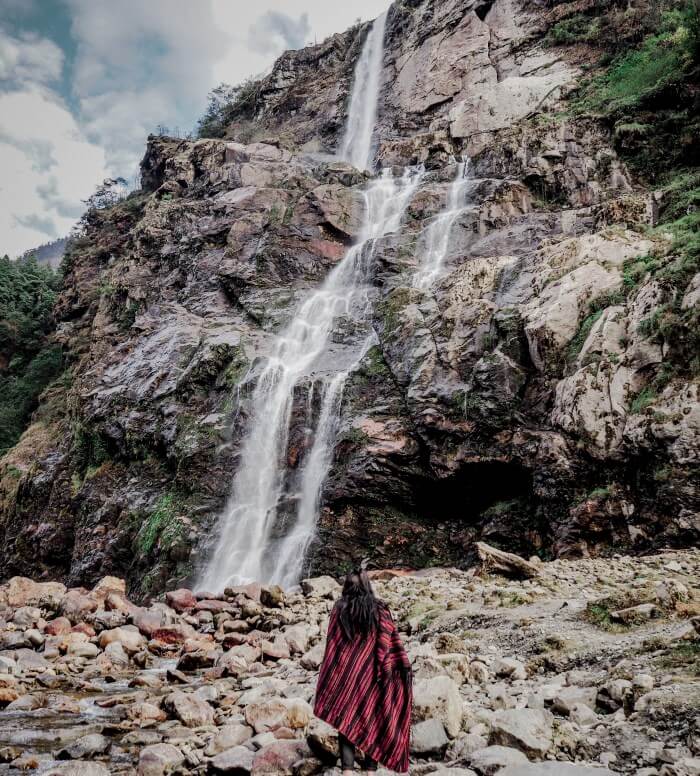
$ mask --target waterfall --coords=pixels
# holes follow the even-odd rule
[[[451,184],[449,189],[445,208],[428,227],[425,234],[425,248],[424,258],[413,279],[413,286],[422,289],[427,289],[434,283],[441,273],[449,248],[450,237],[453,226],[458,217],[465,207],[465,195],[469,185],[469,160],[458,163],[456,175]]]
[[[372,142],[376,119],[384,50],[384,40],[387,12],[383,12],[374,22],[365,42],[356,66],[345,134],[340,155],[344,159],[359,169],[372,169]]]
[[[372,181],[364,192],[364,220],[359,240],[321,284],[301,305],[293,320],[278,338],[253,392],[249,432],[243,442],[231,496],[220,522],[220,532],[216,549],[198,585],[203,589],[220,590],[227,585],[256,580],[288,586],[297,582],[303,566],[305,552],[315,533],[319,496],[331,462],[345,382],[375,337],[370,326],[371,297],[370,281],[376,241],[399,228],[404,211],[421,180],[422,168],[408,168],[398,180],[388,171]],[[296,389],[301,386],[320,393],[320,407],[310,450],[301,458],[300,471],[291,472],[287,460],[289,433]],[[349,344],[332,341],[334,323],[340,318],[359,334]],[[279,504],[292,497],[297,506],[287,526]],[[290,483],[297,484],[297,493],[290,493]],[[309,398],[309,411],[314,402]]]

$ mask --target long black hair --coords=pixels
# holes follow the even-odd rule
[[[340,622],[345,635],[350,641],[358,634],[367,635],[378,628],[380,601],[376,598],[366,571],[361,568],[351,572],[346,576],[341,597],[337,602]]]

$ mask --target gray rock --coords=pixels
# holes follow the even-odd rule
[[[253,750],[243,746],[235,746],[216,755],[210,762],[210,769],[215,773],[248,773],[251,771],[255,754]]]
[[[165,743],[161,743],[148,746],[141,750],[137,770],[139,776],[165,776],[181,766],[184,763],[185,759],[180,749],[171,744]]]
[[[414,684],[414,696],[413,717],[415,722],[419,722],[433,718],[439,720],[443,725],[448,735],[453,738],[459,733],[463,715],[462,701],[457,684],[447,676],[438,676],[431,679],[420,680]]]
[[[108,751],[111,745],[110,739],[98,733],[86,735],[78,739],[60,751],[57,756],[58,759],[72,759],[76,760],[80,759],[93,757],[97,755],[103,754]]]
[[[515,747],[530,756],[543,757],[549,749],[553,741],[552,729],[553,715],[548,711],[537,709],[511,709],[495,713],[493,718],[489,743],[502,745],[508,747]]]
[[[493,774],[500,773],[502,768],[511,765],[517,765],[529,762],[527,757],[519,750],[504,746],[494,745],[476,751],[472,753],[469,759],[469,763],[471,767],[483,776],[493,776]]]
[[[411,733],[411,753],[418,756],[438,756],[443,754],[449,743],[443,723],[437,719],[431,718],[420,722],[412,726]]]

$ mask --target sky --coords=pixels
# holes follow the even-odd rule
[[[83,210],[84,201],[104,178],[122,176],[135,186],[146,136],[160,125],[186,133],[192,130],[206,105],[208,92],[222,81],[234,85],[249,77],[264,74],[283,51],[319,42],[334,32],[342,31],[359,19],[373,19],[388,7],[390,0],[353,0],[352,4],[320,0],[71,0],[0,0],[0,254],[15,255],[67,234]]]

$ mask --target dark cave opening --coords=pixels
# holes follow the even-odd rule
[[[480,461],[464,465],[459,471],[443,479],[418,481],[415,486],[415,503],[419,513],[434,522],[458,522],[466,526],[476,524],[485,511],[513,502],[526,503],[532,502],[533,486],[531,472],[517,463],[497,461]]]
[[[474,10],[479,19],[483,22],[494,4],[495,0],[487,0],[479,4]]]

